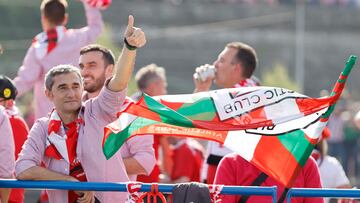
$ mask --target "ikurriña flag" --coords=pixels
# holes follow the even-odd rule
[[[124,110],[119,113],[119,119],[105,127],[105,134],[103,140],[103,151],[107,159],[114,155],[129,137],[147,134],[190,137],[204,139],[218,142],[239,154],[258,168],[287,187],[291,186],[298,173],[305,164],[320,136],[337,101],[341,94],[348,76],[356,60],[356,56],[351,56],[334,87],[330,96],[322,98],[312,98],[288,89],[273,87],[247,87],[227,89],[223,89],[207,92],[183,95],[166,95],[152,98],[144,93],[137,102],[129,102]]]

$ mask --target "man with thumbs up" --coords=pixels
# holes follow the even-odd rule
[[[52,68],[46,75],[45,81],[46,95],[53,103],[55,107],[49,116],[37,120],[32,128],[16,163],[15,169],[17,178],[25,180],[52,180],[75,181],[104,182],[124,182],[129,181],[120,151],[107,161],[102,152],[103,127],[117,118],[116,114],[121,108],[125,99],[127,86],[133,71],[137,49],[145,45],[146,39],[144,32],[139,28],[134,27],[134,18],[130,14],[124,38],[125,45],[115,66],[114,75],[106,81],[98,96],[82,104],[81,99],[83,91],[83,83],[79,69],[69,65],[60,65]],[[113,192],[70,191],[57,190],[48,190],[49,201],[53,203],[76,202],[86,203],[91,202],[125,202],[128,193]],[[41,162],[45,163],[45,168],[39,166]]]

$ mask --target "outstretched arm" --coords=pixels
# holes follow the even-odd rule
[[[125,89],[130,81],[134,66],[136,55],[136,49],[130,50],[128,46],[124,46],[115,67],[115,71],[114,75],[108,84],[108,88],[113,91],[117,92]],[[145,33],[139,28],[134,27],[134,18],[131,14],[128,19],[128,25],[125,34],[125,38],[130,46],[138,48],[145,45],[146,41]]]
[[[94,42],[99,35],[100,35],[104,28],[104,24],[100,10],[94,6],[90,5],[89,1],[83,0],[85,11],[86,16],[87,26],[80,29],[79,30],[75,29],[77,36],[78,34],[77,39],[80,46],[84,46],[90,43],[94,43]]]
[[[32,89],[32,88],[37,81],[42,79],[41,78],[42,66],[40,62],[37,58],[35,53],[35,49],[32,47],[30,47],[27,52],[22,65],[19,69],[16,78],[14,79],[15,87],[16,85],[18,91],[18,95],[16,96],[21,96],[25,93]]]

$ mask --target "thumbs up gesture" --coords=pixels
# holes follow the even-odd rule
[[[145,34],[141,29],[141,28],[134,27],[134,17],[131,15],[129,15],[128,20],[128,24],[125,33],[125,43],[128,49],[133,50],[137,48],[139,48],[145,45],[146,43],[146,38]]]

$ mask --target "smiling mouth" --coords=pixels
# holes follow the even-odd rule
[[[86,81],[90,81],[94,80],[94,78],[90,76],[85,76],[87,77],[83,77],[83,81],[86,82]]]
[[[93,80],[92,78],[84,78],[83,81],[85,82],[89,82]]]
[[[74,100],[70,101],[66,101],[63,103],[70,103],[79,102],[77,100]]]

